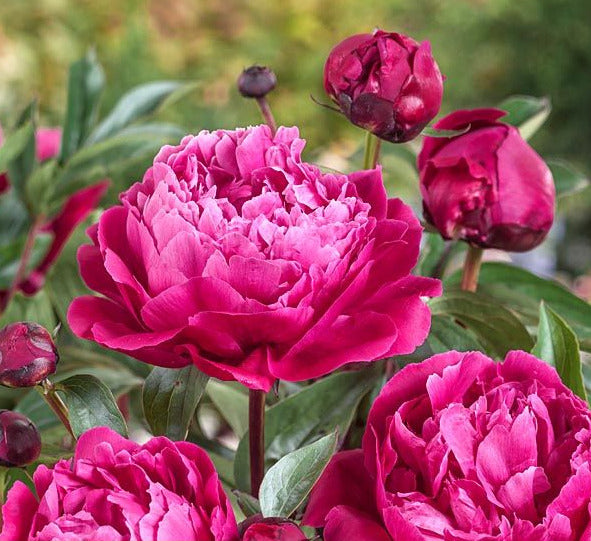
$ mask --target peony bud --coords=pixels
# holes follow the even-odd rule
[[[247,519],[242,523],[239,528],[242,533],[241,541],[306,541],[307,538],[297,525],[287,519],[279,518],[263,518],[259,515]]]
[[[441,119],[435,126],[440,129],[459,130],[470,128],[465,134],[451,138],[436,138],[426,137],[418,161],[425,218],[438,229],[443,237],[461,239],[482,247],[521,252],[532,249],[544,240],[553,222],[555,199],[555,189],[551,172],[543,160],[523,139],[516,128],[498,120],[506,113],[497,109],[459,110]]]
[[[345,39],[332,50],[325,64],[324,75],[325,90],[352,123],[365,129],[385,140],[396,143],[408,141],[416,137],[437,114],[441,105],[443,90],[443,78],[436,63],[431,54],[430,44],[426,42],[419,44],[407,36],[377,30],[372,34],[358,34]]]
[[[9,387],[30,387],[38,384],[55,371],[59,357],[56,348],[48,331],[38,324],[29,322],[17,322],[9,325],[0,330],[0,384]]]
[[[276,87],[277,80],[273,71],[266,67],[255,65],[244,70],[240,76],[237,82],[238,89],[242,96],[249,98],[263,98]]]
[[[22,467],[34,461],[39,457],[41,450],[41,440],[40,435],[36,427],[30,419],[19,413],[7,410],[0,410],[0,466],[9,467]]]

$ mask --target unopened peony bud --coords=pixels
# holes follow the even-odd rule
[[[263,518],[259,515],[250,518],[243,522],[239,528],[242,533],[241,541],[306,541],[307,538],[297,525],[287,519],[279,518]]]
[[[238,89],[242,96],[249,98],[263,98],[274,89],[277,83],[276,77],[273,71],[266,67],[255,65],[244,70],[240,76],[237,83]]]
[[[9,387],[30,387],[38,384],[55,371],[59,357],[51,336],[47,330],[38,324],[29,322],[17,322],[9,325],[0,330],[0,384]]]
[[[325,90],[351,122],[390,142],[398,143],[408,141],[416,137],[437,114],[441,105],[443,90],[443,78],[436,63],[431,54],[430,44],[426,42],[419,44],[409,37],[396,33],[389,33],[378,30],[371,34],[362,34],[351,36],[340,43],[331,52],[324,67],[324,82]]]
[[[22,467],[34,461],[39,457],[41,449],[41,440],[40,435],[36,427],[30,419],[19,413],[7,410],[0,410],[0,465],[6,467]]]
[[[553,222],[555,201],[555,189],[551,172],[543,160],[524,140],[517,129],[498,120],[506,113],[495,109],[458,110],[436,123],[437,128],[448,130],[461,130],[469,127],[469,131],[453,138],[436,138],[426,137],[418,161],[425,219],[436,227],[444,238],[461,239],[484,248],[495,248],[508,251],[522,252],[532,249],[544,240]]]

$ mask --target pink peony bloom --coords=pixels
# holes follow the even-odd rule
[[[555,200],[555,188],[551,172],[543,160],[523,139],[516,128],[498,120],[506,113],[495,109],[459,110],[441,119],[435,126],[442,129],[463,129],[469,126],[469,132],[450,139],[426,137],[418,159],[425,218],[436,227],[444,238],[458,238],[483,247],[520,252],[532,249],[544,240],[553,223]]]
[[[349,37],[337,45],[330,53],[324,69],[324,89],[351,122],[371,132],[382,139],[396,143],[408,141],[418,136],[423,129],[439,112],[443,93],[443,78],[432,55],[429,42],[418,43],[408,36],[376,30],[373,34],[360,34]]]
[[[240,524],[239,528],[242,533],[241,538],[242,541],[307,541],[307,538],[298,526],[291,521],[279,518],[263,518],[259,515],[246,520]]]
[[[426,338],[430,325],[430,312],[420,297],[441,294],[439,281],[410,275],[418,256],[421,228],[412,211],[396,199],[388,201],[379,169],[350,174],[322,173],[317,167],[301,161],[300,154],[305,144],[295,128],[280,128],[274,137],[266,125],[234,131],[205,132],[184,138],[178,147],[164,146],[142,180],[120,196],[123,205],[107,210],[88,234],[94,244],[81,247],[78,255],[81,274],[88,286],[104,296],[75,298],[67,317],[75,334],[149,363],[176,368],[192,363],[209,375],[226,380],[236,380],[251,388],[268,390],[276,378],[295,381],[322,376],[347,363],[368,361],[410,352]]]
[[[95,209],[108,187],[108,181],[102,181],[89,187],[82,189],[70,196],[58,214],[40,226],[39,233],[47,233],[52,235],[52,241],[47,252],[37,266],[19,285],[19,289],[29,295],[33,295],[43,287],[45,277],[51,266],[59,256],[65,244],[76,227]],[[61,130],[57,128],[39,128],[36,133],[36,158],[40,163],[54,157],[59,153],[61,141]],[[0,197],[10,186],[8,175],[0,173]],[[6,301],[7,291],[0,290],[0,311]],[[4,136],[0,127],[0,146]]]
[[[374,403],[369,416],[362,449],[336,454],[313,491],[304,522],[315,527],[325,526],[324,541],[425,541],[579,541],[591,539],[591,466],[590,439],[591,413],[584,402],[563,385],[555,370],[529,354],[515,351],[509,353],[503,363],[497,363],[479,353],[451,352],[435,356],[419,364],[407,366],[389,381]]]
[[[79,439],[73,460],[60,460],[52,470],[43,465],[39,466],[34,475],[36,495],[23,483],[18,480],[8,493],[7,500],[2,509],[3,523],[0,541],[238,541],[238,532],[232,508],[223,490],[213,465],[206,453],[195,445],[187,442],[173,442],[163,437],[154,438],[142,446],[123,438],[108,428],[100,427],[87,432]]]

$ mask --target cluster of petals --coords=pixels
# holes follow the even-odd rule
[[[361,450],[345,451],[335,456],[312,494],[305,520],[310,525],[324,528],[325,541],[352,539],[359,541],[578,541],[589,539],[591,534],[591,467],[590,438],[591,414],[585,403],[564,386],[555,370],[529,354],[515,351],[508,354],[504,362],[498,363],[477,352],[467,353],[450,352],[435,356],[419,364],[407,366],[386,385],[372,407]]]
[[[409,274],[417,261],[422,228],[411,209],[395,198],[388,200],[379,169],[343,174],[324,171],[300,159],[306,141],[299,138],[298,129],[281,127],[274,136],[266,125],[231,131],[204,132],[184,138],[178,146],[164,146],[143,178],[120,197],[122,204],[107,210],[89,233],[93,243],[79,248],[80,273],[89,287],[102,295],[81,297],[72,303],[67,319],[76,334],[149,363],[171,368],[193,363],[206,374],[226,380],[236,380],[251,388],[268,390],[277,378],[296,381],[322,376],[347,363],[369,361],[413,351],[427,337],[431,317],[423,298],[440,294],[440,281]]]

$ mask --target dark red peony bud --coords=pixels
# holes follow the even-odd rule
[[[327,92],[351,122],[390,142],[398,143],[408,141],[416,137],[437,114],[441,105],[443,90],[443,78],[436,63],[431,54],[430,44],[426,42],[419,44],[407,36],[377,30],[372,34],[358,34],[345,39],[332,50],[326,62],[324,72],[324,85]]]
[[[441,119],[435,126],[440,129],[461,130],[470,127],[468,132],[452,138],[436,138],[426,137],[418,161],[425,219],[436,227],[445,239],[457,238],[485,248],[495,248],[509,251],[522,252],[532,249],[544,240],[553,222],[555,201],[555,189],[551,172],[543,160],[523,139],[516,128],[498,120],[506,113],[495,109],[459,110]]]
[[[276,77],[273,71],[266,67],[255,65],[244,70],[240,76],[237,82],[238,89],[242,96],[250,98],[260,98],[264,97],[275,88],[277,81]]]
[[[29,322],[17,322],[9,325],[0,330],[0,384],[9,387],[29,387],[38,384],[55,371],[59,357],[51,336],[47,330],[38,324]]]
[[[41,450],[41,440],[40,435],[36,427],[30,419],[19,413],[7,410],[0,410],[0,466],[9,467],[22,467],[34,461],[39,457]]]
[[[248,519],[240,524],[241,540],[244,541],[306,541],[307,538],[297,525],[287,519],[279,518],[263,518],[259,515]]]

